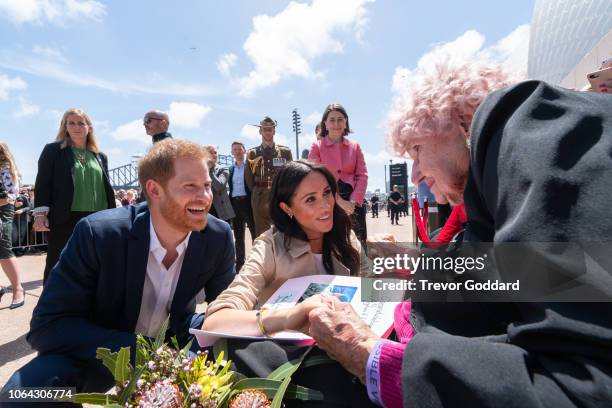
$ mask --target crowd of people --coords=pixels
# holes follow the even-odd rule
[[[169,118],[164,112],[149,111],[143,122],[154,143],[137,167],[143,203],[133,205],[134,194],[117,197],[109,183],[106,156],[98,149],[91,120],[82,109],[65,112],[56,140],[43,148],[35,189],[34,228],[49,231],[45,286],[33,314],[27,341],[40,354],[10,377],[2,392],[20,387],[71,386],[81,392],[108,391],[114,379],[95,358],[97,348],[135,347],[136,335],[154,336],[169,316],[169,331],[183,347],[191,338],[190,327],[264,337],[283,330],[297,330],[314,337],[317,352],[329,355],[337,363],[303,368],[293,375],[297,384],[323,391],[323,400],[308,403],[325,407],[574,406],[612,406],[612,302],[430,302],[407,298],[395,308],[393,335],[381,339],[348,304],[334,297],[315,295],[289,309],[270,310],[260,307],[286,279],[312,274],[369,276],[367,245],[377,241],[394,242],[394,236],[366,237],[364,197],[368,181],[367,166],[359,143],[352,138],[347,111],[339,104],[329,104],[322,115],[319,137],[302,160],[293,160],[290,150],[273,142],[277,122],[266,116],[258,125],[262,144],[247,150],[239,140],[230,145],[236,163],[227,169],[217,165],[216,147],[173,138],[168,132]],[[412,159],[412,183],[426,184],[438,203],[451,205],[453,212],[438,241],[451,241],[461,230],[465,242],[489,242],[495,248],[506,242],[610,242],[612,235],[607,209],[612,193],[608,186],[612,171],[612,98],[607,94],[572,91],[537,81],[513,83],[499,67],[471,64],[438,66],[412,94],[410,104],[389,123],[388,139],[395,153]],[[304,350],[274,341],[229,341],[230,355],[238,371],[246,375],[266,376]],[[6,192],[0,216],[12,220],[17,172],[7,147],[0,144],[0,164]],[[544,252],[529,254],[539,268],[551,264],[573,277],[572,253]],[[580,275],[580,283],[612,299],[612,276],[607,271]],[[0,262],[12,283],[14,303],[20,300],[17,265],[2,240]],[[389,199],[393,224],[408,200],[395,185]],[[196,298],[204,291],[208,305],[205,314],[196,313]],[[442,256],[436,247],[410,248],[428,257]],[[250,254],[245,254],[244,235],[246,224],[254,240]],[[531,275],[545,272],[524,263]],[[442,279],[453,280],[452,269]],[[289,401],[301,407],[306,401]]]

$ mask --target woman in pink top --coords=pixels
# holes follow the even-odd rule
[[[360,146],[357,142],[346,137],[351,132],[347,112],[342,105],[334,103],[327,106],[321,120],[321,139],[313,143],[308,156],[309,160],[323,164],[329,169],[336,179],[338,184],[338,192],[336,200],[340,207],[344,209],[346,213],[352,216],[353,229],[361,242],[365,245],[367,236],[366,221],[366,209],[363,204],[368,180],[367,168]]]

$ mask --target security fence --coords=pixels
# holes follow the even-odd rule
[[[31,212],[25,212],[15,216],[13,221],[12,236],[12,246],[13,250],[17,250],[23,252],[36,249],[40,250],[45,248],[47,244],[47,232],[39,232],[33,231],[33,217]]]

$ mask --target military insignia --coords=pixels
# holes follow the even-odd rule
[[[287,161],[285,158],[273,158],[273,166],[276,167],[281,167],[285,165]]]

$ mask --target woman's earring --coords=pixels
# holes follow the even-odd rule
[[[293,213],[289,212],[287,214],[291,220],[293,217]]]

